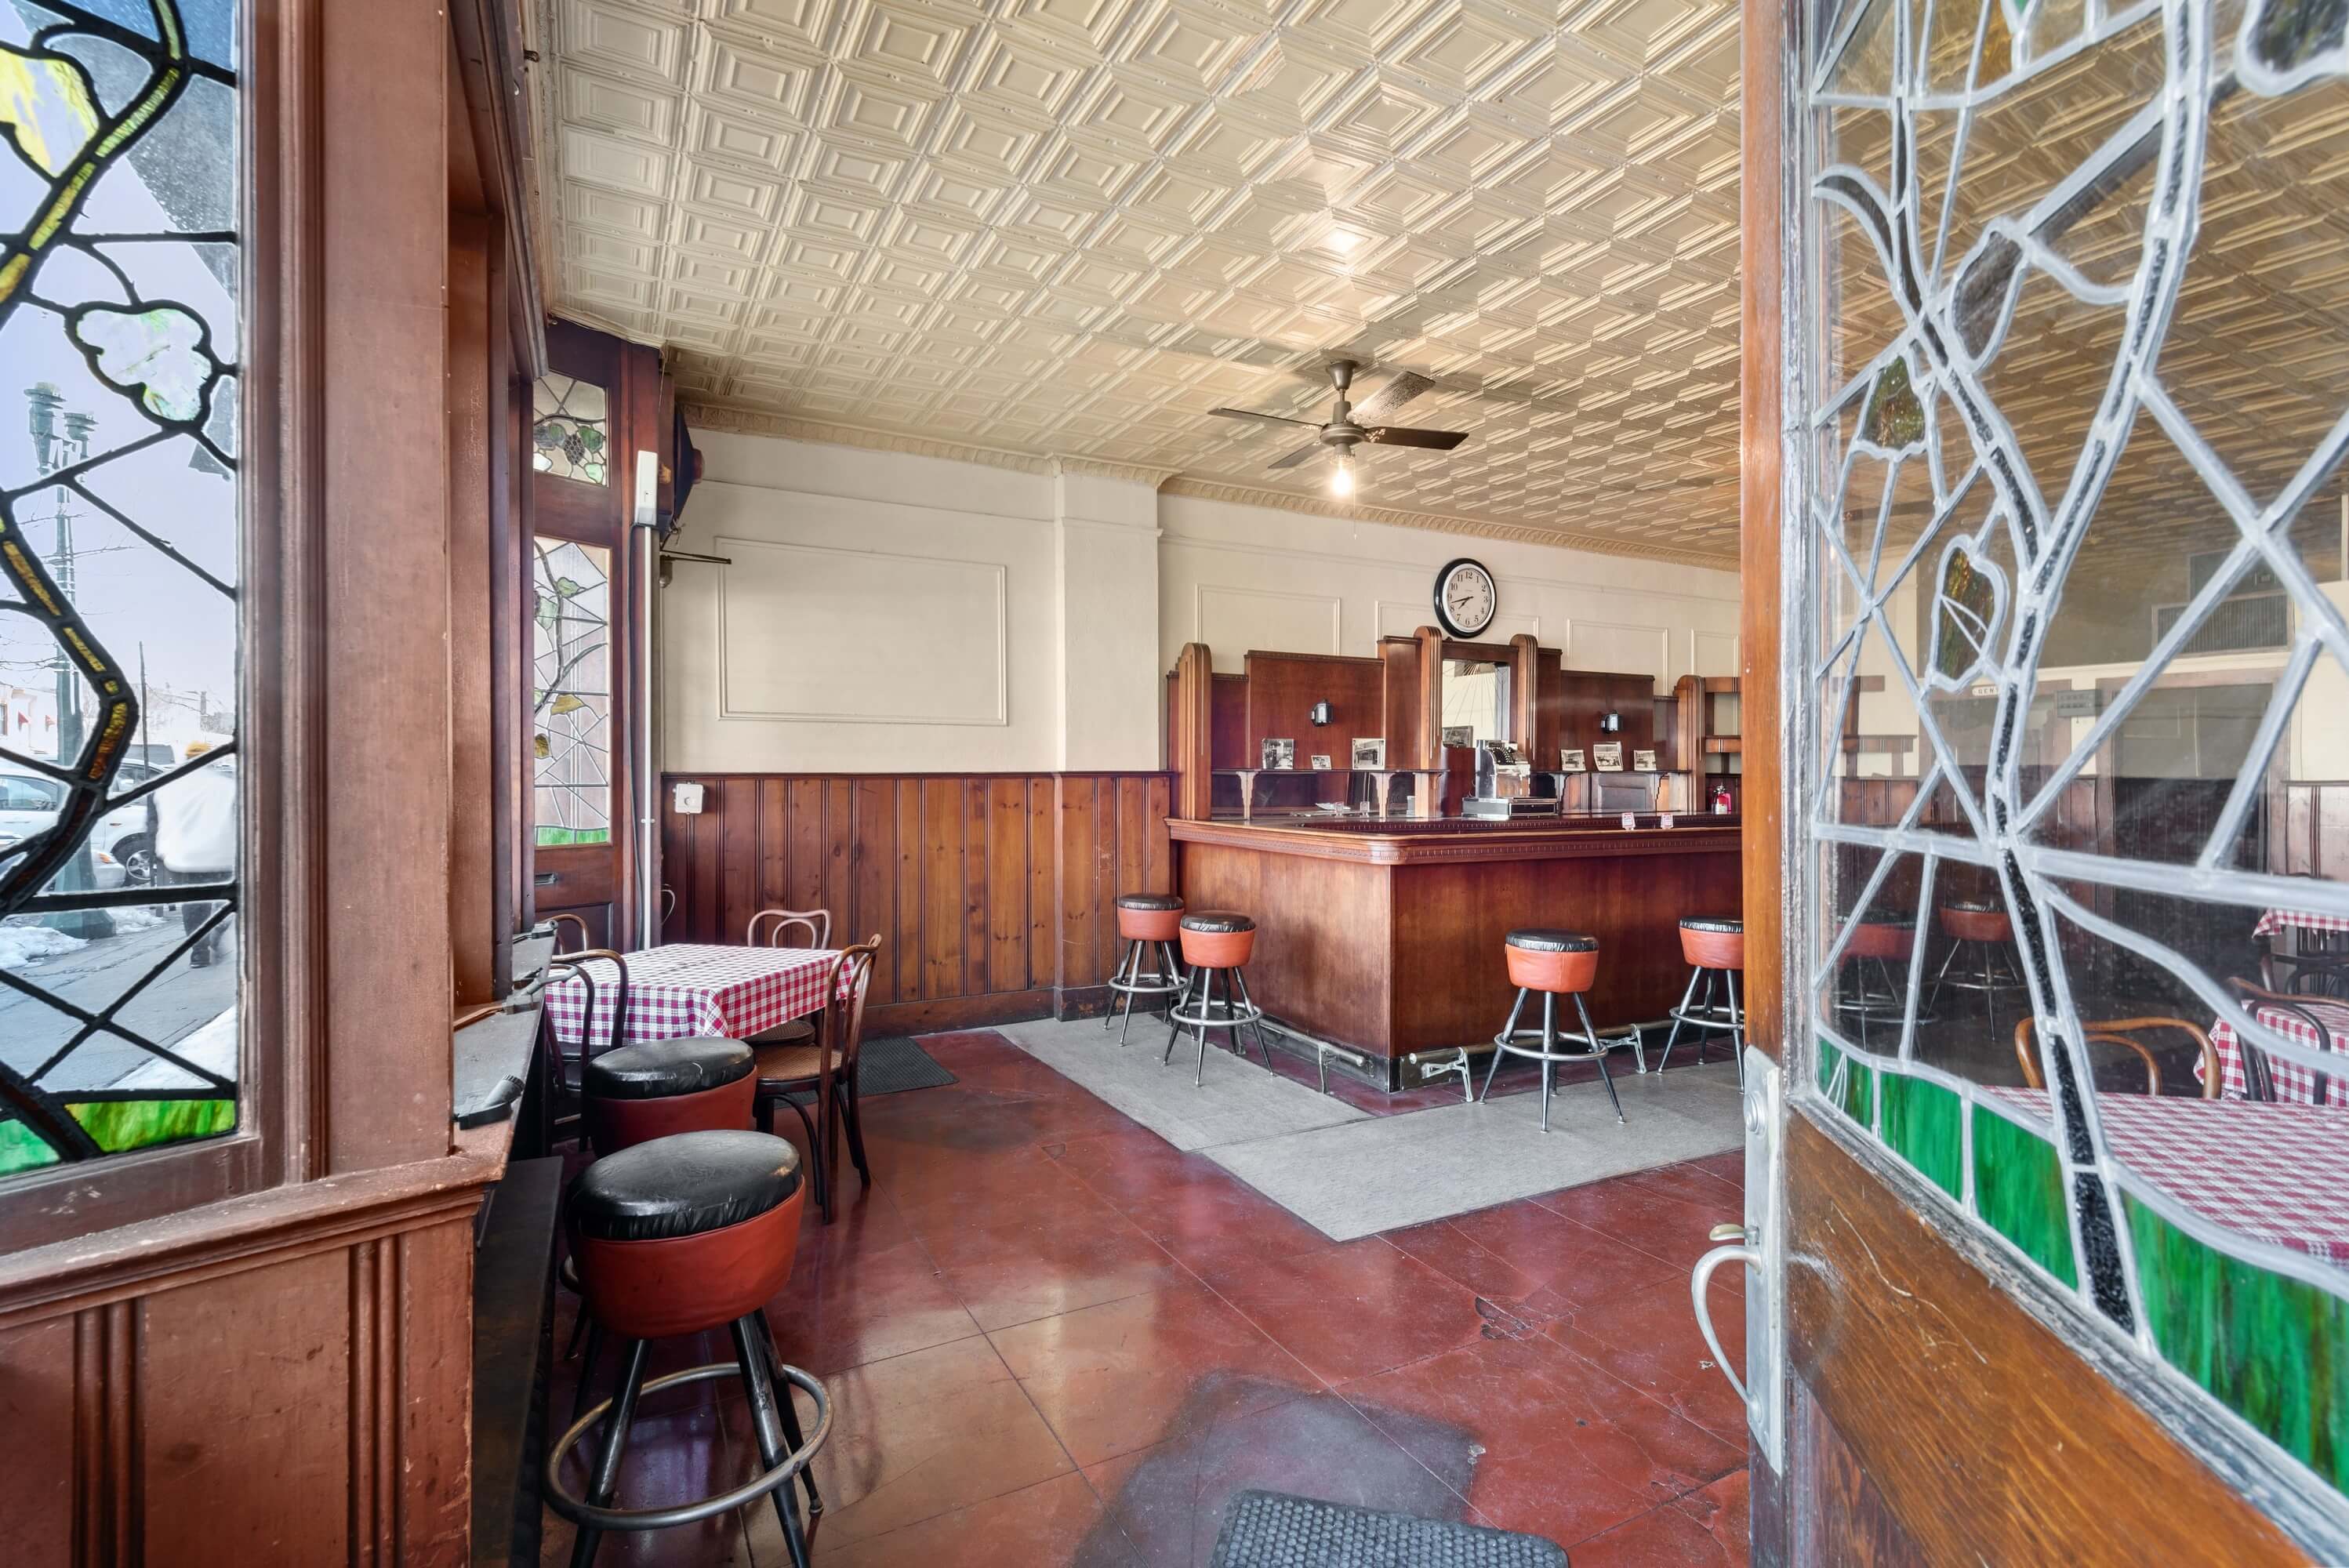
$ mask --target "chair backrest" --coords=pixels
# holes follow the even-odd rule
[[[2227,983],[2250,1013],[2275,1013],[2291,1017],[2312,1033],[2317,1041],[2329,1043],[2334,1035],[2349,1034],[2349,1009],[2335,1000],[2298,991],[2273,991],[2240,977],[2231,977]],[[2242,1061],[2248,1098],[2255,1100],[2274,1101],[2273,1074],[2266,1052],[2238,1029],[2235,1036]],[[2311,1102],[2321,1105],[2327,1102],[2330,1076],[2322,1070],[2302,1068],[2311,1079]]]
[[[835,1071],[853,1068],[862,1040],[864,1016],[873,966],[883,939],[877,934],[866,941],[843,949],[834,970],[833,990],[825,1016],[831,1037],[828,1042]]]
[[[625,957],[615,951],[597,949],[551,958],[546,966],[546,984],[555,984],[557,971],[564,971],[580,980],[587,993],[575,1059],[564,1055],[564,1041],[552,1021],[551,1010],[542,1006],[542,1037],[550,1040],[557,1053],[557,1066],[573,1058],[583,1064],[589,1057],[624,1045],[628,982]],[[590,1037],[595,1016],[599,983],[594,972],[587,967],[589,961],[609,961],[616,971],[609,1034],[601,1046],[596,1046]]]
[[[576,927],[577,945],[574,953],[588,951],[593,942],[585,918],[575,913],[563,913],[548,916],[548,924],[554,928],[556,952],[563,952],[564,933],[566,927]]]
[[[830,946],[831,913],[823,908],[801,911],[775,908],[760,911],[750,919],[746,934],[746,945],[757,946],[762,944],[777,947],[801,945],[820,950]],[[811,938],[804,944],[783,940],[794,930],[802,932]]]
[[[2220,1091],[2220,1069],[2213,1044],[2203,1028],[2188,1020],[2164,1016],[2103,1021],[2083,1020],[2082,1030],[2086,1043],[2121,1047],[2138,1057],[2147,1071],[2146,1095],[2158,1096],[2161,1093],[2161,1072],[2152,1050],[2140,1037],[2168,1031],[2182,1032],[2196,1043],[2203,1068],[2202,1099],[2218,1099]],[[2035,1090],[2046,1088],[2034,1047],[2034,1020],[2026,1017],[2017,1026],[2013,1043],[2027,1084]]]

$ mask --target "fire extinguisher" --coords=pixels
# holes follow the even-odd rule
[[[1711,799],[1711,813],[1718,815],[1733,814],[1733,801],[1729,787],[1723,782],[1717,782],[1713,790]]]

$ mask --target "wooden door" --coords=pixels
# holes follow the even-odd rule
[[[535,917],[571,913],[585,921],[594,945],[628,947],[636,941],[632,888],[635,734],[642,719],[631,700],[636,598],[647,586],[637,581],[628,538],[635,450],[657,448],[651,412],[658,366],[651,352],[564,323],[548,330],[549,372],[534,387],[530,560],[533,612],[530,749],[533,760],[533,880]]]
[[[1746,1317],[1757,1562],[2032,1563],[2349,1562],[2349,966],[2328,957],[2349,905],[2323,814],[2349,801],[2339,716],[2349,698],[2342,453],[2349,436],[2349,339],[2338,327],[2339,269],[2304,267],[2296,234],[2338,248],[2349,88],[2339,24],[2280,4],[2064,5],[2057,0],[1753,0],[1744,7],[1744,664],[1749,995],[1754,1011]],[[2152,733],[2210,670],[2258,689],[2257,716],[2178,765]],[[1986,989],[1935,987],[1988,965]]]

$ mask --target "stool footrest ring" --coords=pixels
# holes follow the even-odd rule
[[[772,1468],[731,1491],[695,1501],[653,1509],[624,1509],[593,1504],[565,1491],[561,1476],[564,1461],[592,1428],[613,1409],[617,1396],[598,1402],[569,1427],[547,1455],[543,1476],[548,1507],[575,1523],[601,1530],[649,1531],[703,1521],[751,1502],[784,1486],[807,1465],[828,1437],[832,1410],[822,1381],[794,1366],[776,1364],[784,1379],[810,1395],[815,1405],[815,1420],[804,1442]],[[704,1364],[645,1381],[639,1398],[675,1385],[741,1375],[737,1362]]]
[[[1492,1042],[1497,1050],[1531,1059],[1565,1062],[1589,1060],[1605,1055],[1614,1049],[1633,1047],[1639,1037],[1636,1033],[1594,1040],[1578,1031],[1557,1030],[1554,1037],[1559,1045],[1578,1045],[1578,1050],[1549,1052],[1538,1048],[1543,1032],[1537,1027],[1518,1029],[1513,1034],[1495,1035]],[[1528,1038],[1536,1043],[1530,1047],[1520,1042]]]
[[[1251,1004],[1227,1004],[1216,1002],[1204,1005],[1207,1008],[1224,1008],[1223,1012],[1186,1012],[1179,1003],[1166,1014],[1168,1021],[1180,1025],[1203,1026],[1209,1028],[1233,1027],[1257,1023],[1264,1017],[1263,1010]]]

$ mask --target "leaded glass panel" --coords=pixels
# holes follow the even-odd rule
[[[0,0],[0,1176],[233,1130],[239,1120],[239,119],[235,7],[229,0],[93,4]]]
[[[2349,60],[2339,5],[2245,0],[1833,0],[1809,14],[1802,218],[1790,304],[1804,347],[1791,370],[1810,686],[1795,743],[1806,812],[1805,985],[1816,1094],[2055,1290],[2073,1293],[2119,1342],[2180,1374],[2336,1491],[2349,1485],[2349,499],[2340,460],[2349,442]]]
[[[605,485],[607,476],[608,404],[604,387],[566,376],[551,373],[536,381],[533,390],[533,467],[536,471],[558,478],[595,485]]]
[[[533,733],[536,842],[545,845],[609,841],[610,759],[609,552],[599,547],[542,537],[534,542],[534,628]]]

